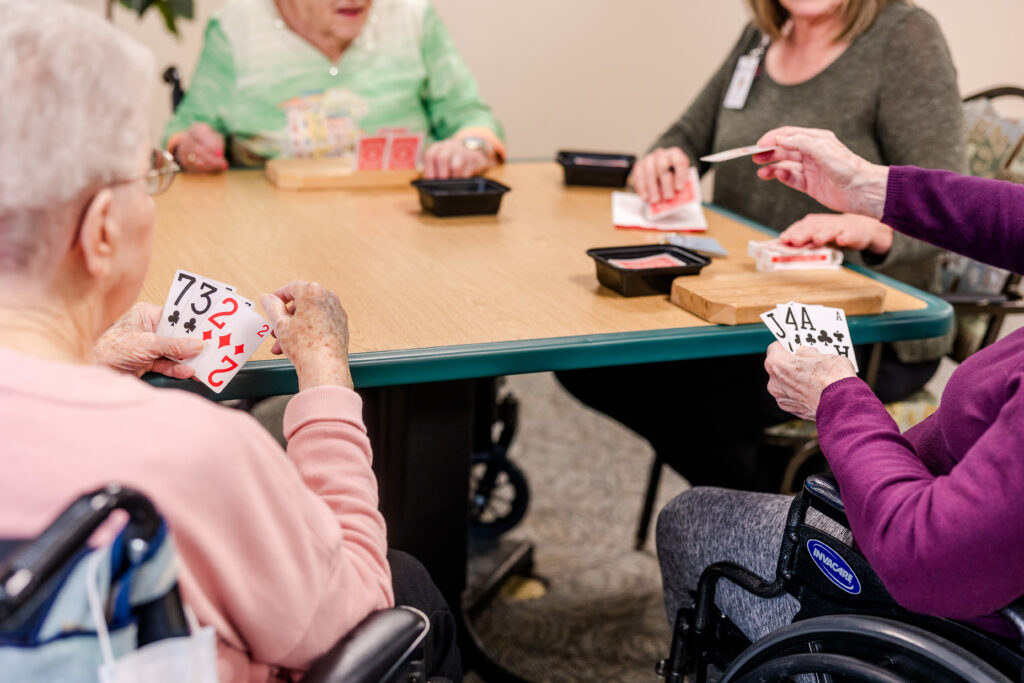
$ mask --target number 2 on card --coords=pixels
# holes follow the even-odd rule
[[[219,312],[212,315],[208,318],[208,322],[219,329],[223,329],[225,323],[215,320],[218,318],[232,315],[238,311],[238,303],[231,297],[225,299],[222,303],[226,304],[231,303],[231,309]]]
[[[229,373],[238,367],[237,362],[229,356],[224,356],[221,362],[225,362],[229,365],[227,367],[219,368],[212,371],[208,376],[207,380],[210,385],[214,387],[219,387],[224,384],[224,380],[215,380],[214,377],[219,374]]]

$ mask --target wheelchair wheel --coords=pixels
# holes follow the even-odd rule
[[[529,500],[529,491],[526,477],[520,468],[507,458],[494,458],[490,453],[480,453],[473,456],[470,483],[470,531],[474,537],[485,539],[494,539],[516,526],[525,515]]]
[[[804,673],[824,674],[831,681],[864,681],[922,683],[1011,683],[1009,679],[983,660],[954,644],[930,632],[894,620],[858,615],[830,615],[790,624],[756,642],[736,659],[720,679],[721,683],[746,683],[789,680],[794,676]]]

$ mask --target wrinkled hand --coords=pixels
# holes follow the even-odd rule
[[[792,354],[777,341],[768,346],[765,364],[769,377],[768,391],[777,401],[780,408],[802,419],[814,421],[822,392],[827,387],[838,380],[856,376],[852,363],[847,358],[823,354],[809,347],[801,347]]]
[[[783,127],[765,133],[756,144],[763,146],[778,146],[775,150],[753,156],[758,164],[772,164],[758,169],[758,176],[766,180],[775,179],[792,188],[805,193],[831,209],[846,213],[855,213],[880,219],[884,208],[888,168],[872,164],[856,155],[843,145],[831,131],[789,127]]]
[[[424,154],[424,178],[431,179],[466,178],[483,173],[494,165],[494,161],[481,151],[468,149],[458,140],[451,138],[446,140],[435,142],[427,148]]]
[[[635,164],[631,176],[631,182],[637,194],[647,203],[670,199],[685,188],[689,174],[690,160],[680,147],[655,149]]]
[[[842,249],[867,250],[884,256],[891,249],[893,241],[893,229],[874,219],[853,214],[808,214],[781,233],[779,239],[785,244],[795,247],[815,246],[834,246]]]
[[[262,296],[261,303],[273,326],[273,335],[277,340],[272,349],[273,354],[284,353],[294,365],[297,373],[300,391],[322,385],[337,385],[354,388],[348,364],[348,349],[349,337],[347,316],[336,294],[318,284],[295,280],[273,293]]]
[[[94,347],[94,362],[120,371],[138,376],[151,371],[179,379],[186,379],[195,375],[192,368],[173,362],[167,358],[183,360],[196,356],[202,349],[202,341],[180,338],[157,337],[156,331],[162,311],[161,307],[146,303],[137,303],[118,321],[101,336]]]
[[[224,137],[215,131],[208,125],[204,123],[195,123],[185,131],[174,151],[174,156],[185,171],[196,173],[211,173],[227,170],[228,166],[224,153],[225,145]]]

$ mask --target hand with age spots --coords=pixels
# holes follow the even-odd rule
[[[295,280],[273,293],[262,296],[261,303],[271,322],[276,340],[271,353],[287,355],[295,367],[300,391],[318,386],[336,385],[354,388],[348,364],[348,349],[349,337],[347,316],[336,294],[318,284]]]
[[[96,341],[93,351],[95,363],[138,376],[150,371],[160,373],[176,379],[186,379],[194,376],[194,370],[190,367],[176,363],[167,358],[183,360],[196,356],[202,350],[202,342],[193,339],[160,337],[156,333],[162,309],[158,306],[147,303],[137,303]]]
[[[814,349],[802,346],[792,354],[776,341],[768,347],[765,363],[765,368],[769,376],[768,391],[777,401],[780,408],[803,419],[814,421],[822,392],[831,384],[842,379],[857,376],[849,359],[839,356],[825,355]]]

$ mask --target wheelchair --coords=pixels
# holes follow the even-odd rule
[[[113,647],[122,655],[163,640],[188,636],[191,630],[177,585],[174,548],[169,531],[151,502],[143,494],[128,488],[113,484],[81,496],[60,514],[37,538],[28,540],[0,540],[0,672],[0,679],[30,682],[34,680],[95,681],[97,668],[102,661],[94,614],[86,603],[85,578],[91,567],[106,603],[99,615],[105,621]],[[407,606],[372,612],[314,664],[301,679],[302,683],[424,683],[426,679],[420,648],[430,626],[424,613]],[[95,549],[87,547],[89,537],[116,510],[127,512],[128,522],[111,546]],[[95,567],[105,567],[97,576]]]
[[[849,527],[836,482],[829,474],[808,477],[800,494],[796,496],[788,512],[775,578],[770,582],[741,566],[725,561],[708,566],[701,574],[692,606],[681,608],[677,614],[669,657],[657,663],[656,674],[670,683],[679,683],[689,676],[697,683],[707,682],[710,665],[723,672],[719,683],[765,683],[769,681],[813,680],[819,683],[858,681],[877,683],[1024,683],[1024,600],[1019,600],[1001,611],[1018,633],[1016,643],[956,621],[914,613],[897,605],[859,551],[804,522],[811,507],[842,525]],[[724,578],[757,597],[771,598],[788,592],[801,603],[793,622],[753,643],[715,606],[716,584]]]

